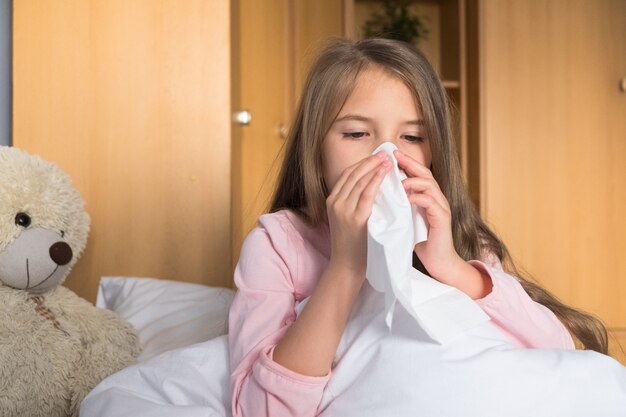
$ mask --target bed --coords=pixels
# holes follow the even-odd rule
[[[320,407],[320,416],[413,416],[418,409],[423,416],[435,416],[528,417],[622,417],[626,416],[626,368],[611,358],[594,352],[547,349],[514,349],[488,326],[474,328],[442,349],[434,348],[432,342],[409,333],[412,323],[408,315],[398,311],[392,332],[373,343],[371,337],[365,344],[358,341],[378,326],[384,328],[384,317],[374,313],[361,329],[347,327],[350,347],[333,373]],[[229,376],[227,326],[228,309],[235,293],[231,289],[146,278],[109,277],[101,280],[97,303],[99,307],[111,309],[126,318],[138,329],[144,348],[138,363],[105,379],[83,400],[80,417],[200,417],[232,417]],[[382,312],[385,303],[369,288],[364,296],[364,306],[374,312],[378,303]]]

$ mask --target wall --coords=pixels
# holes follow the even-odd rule
[[[92,220],[88,246],[65,283],[68,288],[90,301],[95,301],[100,276],[145,276],[229,287],[232,281],[230,242],[231,173],[230,40],[230,0],[62,0],[39,0],[13,2],[13,145],[55,163],[68,174],[84,199]]]
[[[612,332],[613,353],[626,364],[626,350],[619,347],[617,341],[626,347],[626,218],[626,123],[626,95],[618,89],[618,81],[626,70],[626,55],[622,52],[626,43],[626,0],[571,1],[567,0],[530,0],[521,2],[482,0],[479,4],[479,73],[481,213],[507,245],[513,256],[525,270],[565,303],[597,315]]]
[[[7,145],[11,143],[11,69],[12,62],[11,57],[12,26],[11,23],[12,0],[0,0],[0,145]]]

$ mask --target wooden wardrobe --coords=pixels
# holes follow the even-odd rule
[[[611,352],[626,364],[626,356],[618,342],[626,349],[626,162],[626,92],[619,86],[626,74],[626,0],[538,0],[512,1],[480,0],[469,2],[469,18],[475,18],[474,49],[468,49],[470,77],[477,84],[472,106],[478,111],[469,123],[474,123],[478,134],[474,139],[478,149],[477,159],[469,162],[479,167],[480,210],[482,214],[507,244],[515,259],[538,281],[567,303],[596,315],[604,321],[611,333]]]
[[[82,295],[94,299],[99,276],[113,274],[151,276],[229,286],[241,241],[267,202],[275,174],[275,165],[309,59],[325,37],[354,33],[355,14],[376,0],[273,0],[269,1],[185,0],[73,0],[63,1],[14,1],[14,144],[58,163],[75,179],[94,221],[87,251],[66,284]],[[620,84],[626,75],[626,0],[415,0],[437,19],[429,48],[439,62],[449,93],[461,111],[459,122],[460,144],[468,184],[483,216],[507,244],[514,257],[525,270],[565,302],[599,316],[612,331],[612,353],[626,361],[616,342],[626,343],[626,97]],[[232,112],[249,109],[253,120],[247,127],[231,123]]]
[[[342,1],[276,0],[43,0],[14,2],[14,103],[14,145],[56,163],[71,176],[86,203],[93,222],[87,249],[65,284],[88,300],[95,301],[100,276],[109,275],[153,277],[230,287],[241,243],[267,205],[276,171],[278,157],[309,58],[326,38],[342,34]],[[243,109],[249,111],[253,120],[246,126],[234,122],[232,116]]]
[[[619,343],[626,349],[626,255],[626,150],[626,0],[416,0],[411,7],[425,19],[430,33],[418,45],[431,59],[458,111],[458,147],[471,194],[483,217],[506,243],[518,265],[567,304],[587,311],[601,318],[610,330],[611,352],[626,364],[626,357]],[[375,0],[344,0],[346,13],[346,34],[356,37],[363,23],[381,4]]]
[[[13,46],[14,62],[13,145],[56,163],[69,174],[85,200],[92,222],[87,249],[65,284],[85,298],[94,302],[100,277],[106,275],[153,277],[225,286],[231,286],[231,22],[230,2],[226,0],[69,0],[65,1],[46,0],[42,1],[14,1]]]

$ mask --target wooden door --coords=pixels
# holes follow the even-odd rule
[[[233,169],[232,200],[233,238],[232,242],[233,266],[237,261],[241,244],[247,234],[254,226],[259,215],[266,210],[273,189],[278,167],[277,157],[282,146],[281,130],[288,122],[290,108],[289,91],[290,81],[288,40],[290,29],[288,3],[283,0],[269,0],[261,2],[256,0],[238,0],[232,16],[236,30],[233,46],[233,73],[236,80],[233,91],[233,111],[247,110],[253,116],[249,125],[234,125],[233,130]]]
[[[233,18],[235,28],[233,48],[233,74],[238,83],[234,84],[233,95],[234,111],[245,109],[251,112],[252,119],[249,125],[233,127],[233,205],[232,210],[233,232],[233,263],[237,262],[240,247],[245,237],[255,225],[259,215],[267,210],[280,166],[281,151],[305,76],[312,59],[329,38],[341,36],[343,32],[343,0],[326,0],[312,2],[308,0],[239,0],[234,3]]]
[[[92,225],[87,250],[65,284],[82,296],[94,301],[100,277],[104,275],[148,276],[217,285],[231,286],[230,196],[231,134],[230,109],[230,2],[226,0],[43,0],[14,2],[14,145],[55,162],[70,175],[86,202]]]
[[[481,134],[481,206],[483,214],[509,246],[512,253],[529,272],[564,301],[599,316],[626,349],[626,192],[626,94],[618,88],[619,79],[626,76],[626,0],[549,0],[503,1],[483,0],[479,2]],[[612,351],[626,363],[626,357],[614,342]]]

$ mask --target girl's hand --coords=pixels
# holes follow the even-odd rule
[[[344,170],[335,183],[327,200],[327,209],[331,239],[331,254],[329,263],[326,269],[321,275],[305,307],[274,349],[273,360],[285,367],[301,374],[315,376],[327,375],[331,367],[340,341],[353,306],[365,278],[366,260],[366,238],[367,222],[372,210],[374,200],[384,176],[392,166],[387,156],[383,151],[382,155],[369,156]]]
[[[415,245],[415,252],[431,276],[439,281],[450,285],[457,286],[455,281],[462,275],[460,271],[467,270],[465,261],[460,257],[454,248],[451,223],[451,212],[449,204],[429,169],[397,149],[394,153],[398,161],[398,166],[406,172],[407,178],[402,182],[407,193],[410,203],[422,209],[429,224],[429,231],[428,240]]]
[[[367,222],[371,214],[374,201],[384,177],[392,165],[386,153],[382,152],[375,155],[370,156],[347,168],[338,179],[326,201],[331,239],[331,255],[330,264],[341,269],[354,272],[357,277],[364,279],[365,275],[367,251]]]

